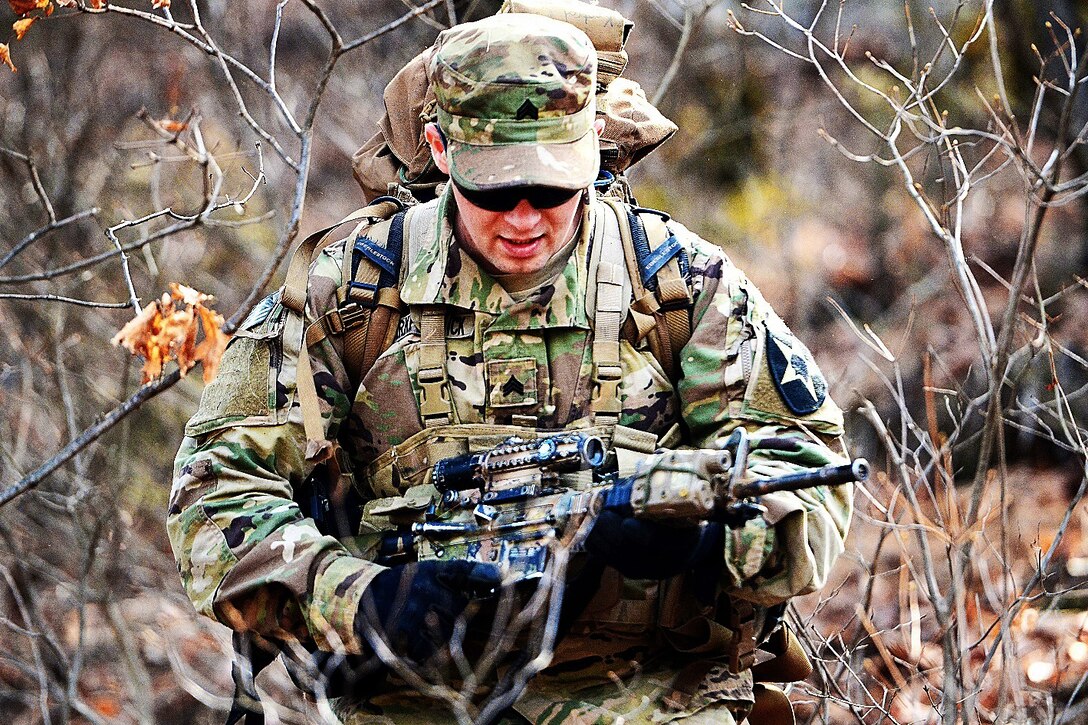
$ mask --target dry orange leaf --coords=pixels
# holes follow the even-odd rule
[[[114,696],[106,694],[95,695],[90,698],[88,703],[92,709],[101,715],[112,719],[120,716],[123,710],[121,702]]]
[[[10,68],[12,72],[16,72],[17,69],[11,60],[9,46],[4,43],[0,43],[0,62],[5,64]]]
[[[173,133],[179,133],[187,128],[187,123],[170,119],[163,119],[158,122],[159,124],[165,131]]]
[[[170,0],[152,0],[152,5],[154,9],[166,8],[170,8]]]
[[[16,34],[16,39],[21,40],[35,21],[37,17],[32,17],[30,18],[21,19],[13,23],[13,28]]]
[[[32,12],[35,10],[49,10],[52,4],[52,0],[7,0],[14,14],[22,16]]]
[[[204,381],[208,384],[214,377],[229,337],[222,332],[223,316],[206,306],[214,298],[182,284],[171,283],[171,292],[150,303],[118,332],[112,340],[113,344],[122,346],[145,359],[142,380],[146,383],[161,376],[166,363],[175,359],[182,375],[186,375],[197,363],[202,363]],[[201,332],[204,339],[196,343]]]

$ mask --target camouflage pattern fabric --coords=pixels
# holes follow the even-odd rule
[[[330,335],[309,350],[327,434],[339,439],[352,459],[364,499],[418,495],[426,460],[493,444],[529,419],[540,429],[588,427],[594,323],[585,298],[591,283],[590,248],[608,211],[594,201],[583,235],[559,276],[515,300],[454,240],[444,197],[417,210],[405,241],[411,253],[401,294],[409,307],[394,342],[353,392],[343,362],[342,338]],[[303,328],[336,306],[344,253],[353,238],[326,248],[312,266],[306,321],[288,313],[273,299],[250,318],[228,347],[217,379],[207,388],[178,453],[167,527],[186,591],[199,611],[231,627],[351,654],[363,650],[353,627],[362,591],[382,567],[350,553],[341,542],[321,534],[293,500],[305,497],[304,435],[294,382]],[[694,302],[692,338],[681,354],[682,378],[673,386],[646,347],[621,340],[621,426],[659,436],[681,421],[688,432],[684,446],[713,447],[740,425],[754,438],[789,437],[801,443],[792,452],[766,448],[752,452],[751,470],[768,475],[843,461],[834,441],[842,432],[842,414],[827,395],[818,367],[753,285],[717,247],[669,221],[688,258]],[[670,707],[667,682],[681,664],[707,656],[687,634],[709,617],[686,576],[662,583],[626,580],[607,568],[594,597],[558,648],[551,667],[532,681],[520,705],[534,722],[608,722],[649,702],[631,722],[718,712],[751,699],[750,682],[711,669],[682,708]],[[727,534],[721,588],[731,596],[767,606],[822,587],[843,544],[851,511],[852,488],[848,485],[764,496],[767,515]],[[420,310],[433,305],[446,310],[446,357],[454,420],[444,429],[425,430],[419,412]],[[799,386],[813,393],[801,401],[816,410],[800,415],[781,394]],[[374,714],[384,696],[401,703],[414,697],[404,691],[382,694],[366,707]],[[774,339],[776,368],[769,363],[768,343]],[[612,678],[633,676],[622,691]],[[439,705],[415,702],[433,715]]]
[[[649,662],[647,666],[627,675],[621,688],[612,683],[585,685],[577,671],[561,676],[542,677],[517,704],[514,711],[499,719],[494,725],[523,725],[526,721],[542,725],[654,725],[680,721],[685,725],[735,725],[734,713],[747,707],[751,685],[749,677],[735,678],[722,666],[709,672],[706,679],[717,698],[705,695],[681,705],[672,699],[680,663],[662,659]],[[335,704],[334,709],[344,725],[392,725],[423,723],[430,725],[458,725],[452,713],[429,701],[399,690],[371,697],[364,710],[345,699]],[[736,696],[735,700],[721,698],[723,694]]]
[[[464,188],[479,190],[538,184],[573,189],[585,189],[596,179],[599,163],[597,140],[592,128],[596,113],[595,95],[597,56],[590,39],[574,25],[542,16],[511,13],[453,27],[438,37],[427,69],[437,104],[438,123],[446,135],[452,178]]]

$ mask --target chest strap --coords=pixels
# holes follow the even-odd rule
[[[590,407],[595,425],[616,425],[622,411],[620,388],[622,373],[620,362],[620,332],[626,311],[627,296],[624,286],[627,275],[624,265],[624,252],[620,231],[622,224],[613,229],[604,206],[596,205],[595,236],[598,242],[595,246],[596,275],[592,317],[594,326],[592,350],[593,366],[593,388]]]
[[[420,392],[419,408],[424,425],[428,428],[454,423],[453,403],[448,381],[446,366],[447,351],[445,332],[445,312],[441,306],[429,306],[422,309],[420,319],[419,368],[417,374],[417,380]]]

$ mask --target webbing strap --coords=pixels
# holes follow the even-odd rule
[[[626,208],[620,200],[606,197],[600,199],[611,208],[617,219],[622,245],[622,250],[630,249],[634,250],[634,243],[629,219]],[[647,291],[643,284],[637,254],[622,254],[627,266],[628,276],[632,286],[633,298],[636,302],[647,296]],[[654,298],[651,293],[650,298]]]
[[[729,597],[729,612],[727,625],[734,634],[729,643],[727,653],[729,661],[729,668],[732,673],[737,674],[752,667],[755,659],[755,651],[757,644],[757,635],[755,609],[751,602],[735,597]]]
[[[345,313],[352,315],[352,323],[345,326],[343,348],[344,364],[350,375],[361,369],[364,352],[374,306],[376,303],[382,269],[367,258],[367,263],[360,263],[364,257],[359,248],[360,244],[369,244],[377,246],[383,241],[360,236],[350,252],[345,249],[343,285],[337,290],[338,308],[342,318]],[[380,231],[388,229],[388,224],[380,224],[368,231],[371,235],[380,236]]]
[[[591,400],[591,409],[595,424],[616,424],[622,409],[620,394],[620,383],[622,376],[619,339],[625,308],[624,280],[627,276],[622,264],[623,254],[622,240],[613,234],[605,233],[600,236],[600,260],[597,265],[595,293],[594,334],[592,350],[593,360],[594,389]],[[620,227],[622,236],[624,226],[621,222]]]
[[[358,376],[357,384],[374,365],[379,356],[392,345],[397,329],[396,323],[401,313],[402,300],[396,287],[381,287],[379,291],[377,305],[372,313],[368,331],[365,335],[365,345],[363,349],[361,363],[359,369],[350,369],[350,374]]]
[[[344,339],[344,362],[353,385],[357,386],[381,354],[392,342],[395,332],[394,319],[400,316],[401,302],[398,288],[403,249],[405,218],[410,211],[399,213],[386,222],[372,225],[365,236],[357,235],[350,254],[344,254],[344,283],[337,293],[340,303],[338,307]]]
[[[647,212],[644,218],[617,200],[604,198],[619,220],[629,277],[633,290],[630,319],[638,342],[647,339],[651,352],[671,381],[679,377],[678,354],[691,336],[690,312],[692,299],[681,263],[684,257],[680,243],[669,231],[663,219]]]
[[[328,459],[334,451],[332,443],[326,437],[309,354],[306,343],[308,335],[304,335],[299,351],[296,383],[306,439],[305,459],[316,464]],[[309,327],[321,324],[316,322]]]
[[[298,367],[296,383],[306,439],[305,459],[312,464],[322,463],[335,453],[336,447],[326,436],[309,353],[309,346],[323,339],[331,316],[325,315],[308,327],[299,343]],[[305,307],[308,294],[308,279],[309,267],[315,252],[327,245],[326,236],[335,228],[345,223],[367,219],[385,218],[401,209],[400,203],[391,198],[380,198],[368,206],[358,210],[336,224],[317,231],[310,235],[301,243],[292,256],[281,298],[283,306],[305,317]],[[337,311],[336,320],[342,325],[344,321],[343,311]]]
[[[402,302],[399,294],[400,272],[403,265],[404,234],[407,223],[407,215],[414,213],[410,210],[394,216],[389,225],[385,247],[387,258],[394,261],[393,266],[383,266],[379,278],[379,286],[375,309],[372,314],[362,355],[361,364],[356,373],[361,381],[363,375],[372,368],[378,357],[392,344],[396,331],[396,322],[400,315]]]
[[[659,321],[664,321],[664,334],[660,335],[664,355],[667,346],[668,357],[662,363],[670,378],[679,373],[677,364],[680,351],[691,337],[691,323],[690,314],[692,298],[684,272],[681,268],[682,252],[678,241],[665,225],[665,220],[655,215],[647,214],[643,222],[646,238],[663,240],[651,253],[650,258],[646,260],[648,267],[642,271],[645,276],[652,268],[657,286],[657,301],[661,310],[656,315]]]
[[[400,202],[388,197],[380,197],[366,207],[357,210],[340,221],[310,234],[296,249],[289,264],[281,301],[285,307],[299,314],[304,314],[307,291],[308,271],[315,252],[327,244],[322,242],[331,231],[348,222],[356,222],[370,218],[387,218],[401,208]]]
[[[650,262],[651,254],[648,237],[644,225],[639,216],[629,209],[624,209],[627,216],[627,230],[632,242],[632,249],[634,250],[638,267],[638,274],[644,286],[651,291],[657,291],[657,286],[654,272],[649,271],[651,266]],[[618,213],[619,208],[615,207]]]
[[[445,311],[441,306],[428,306],[421,311],[420,324],[419,367],[417,374],[417,380],[421,395],[420,411],[424,425],[428,428],[453,423],[452,403],[446,371]]]

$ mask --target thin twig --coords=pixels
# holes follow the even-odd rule
[[[142,387],[128,399],[100,418],[64,448],[14,485],[0,491],[0,507],[26,492],[34,489],[48,476],[144,403],[176,384],[181,378],[180,372],[174,370],[161,378]]]

